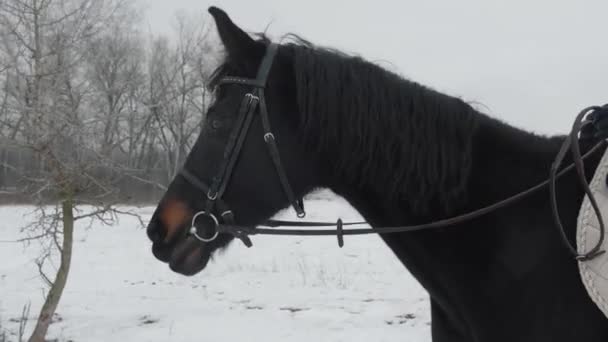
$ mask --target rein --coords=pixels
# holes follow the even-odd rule
[[[189,233],[202,242],[214,241],[220,233],[230,234],[239,239],[248,247],[252,246],[249,235],[316,236],[336,236],[340,247],[344,246],[344,236],[352,235],[401,233],[432,229],[445,228],[483,216],[514,203],[543,189],[548,186],[553,216],[562,241],[575,258],[580,261],[590,260],[604,253],[601,246],[605,238],[605,227],[599,208],[586,180],[583,161],[608,144],[603,139],[582,156],[577,136],[591,126],[598,130],[600,120],[608,119],[608,105],[601,107],[595,106],[584,109],[577,116],[570,133],[564,142],[551,167],[548,179],[534,186],[498,202],[464,214],[424,224],[401,226],[371,227],[365,222],[343,222],[341,218],[334,222],[313,222],[278,220],[268,220],[261,224],[262,228],[235,224],[234,214],[222,198],[257,108],[264,132],[263,137],[276,170],[279,181],[288,200],[295,210],[299,218],[306,217],[302,200],[296,198],[282,164],[275,137],[271,128],[264,93],[268,75],[278,48],[275,43],[270,43],[255,79],[242,78],[230,76],[220,80],[219,85],[232,84],[253,87],[252,92],[246,94],[240,106],[237,123],[229,137],[224,153],[224,158],[210,186],[183,167],[179,174],[191,184],[206,194],[205,209],[194,215]],[[572,169],[576,169],[579,181],[590,201],[599,220],[601,233],[597,245],[587,253],[579,254],[568,238],[558,213],[556,189],[556,181]],[[205,234],[195,223],[203,218],[212,226],[211,233]],[[569,148],[572,153],[573,163],[558,171]],[[279,226],[292,227],[336,227],[333,229],[286,229],[274,228]],[[344,229],[345,226],[362,226],[368,226]]]
[[[507,206],[535,193],[553,183],[551,179],[547,179],[539,184],[505,199],[485,207],[460,215],[445,219],[417,225],[378,227],[365,227],[349,229],[344,229],[344,226],[366,225],[366,222],[343,222],[341,218],[334,222],[310,222],[279,220],[269,220],[260,225],[268,228],[234,225],[218,225],[217,232],[228,233],[237,237],[243,235],[271,235],[294,236],[336,236],[340,247],[344,245],[343,236],[352,235],[402,233],[433,229],[444,228],[475,219]],[[582,156],[581,159],[586,159],[594,153],[607,145],[603,140]],[[273,229],[280,226],[291,227],[337,227],[334,229]],[[589,255],[585,254],[580,256],[575,252],[576,259],[591,259],[603,253],[604,251],[595,252]],[[574,162],[556,174],[555,179],[560,178],[575,167]],[[569,243],[564,232],[565,243]],[[598,243],[599,247],[603,241],[603,233],[602,240]]]

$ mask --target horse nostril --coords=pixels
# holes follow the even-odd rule
[[[169,200],[163,207],[160,212],[160,224],[164,229],[164,242],[168,243],[176,236],[180,229],[187,222],[187,218],[191,216],[190,210],[183,202],[176,200]]]

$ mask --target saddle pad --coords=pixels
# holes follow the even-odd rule
[[[587,261],[578,261],[579,269],[582,280],[590,296],[604,314],[608,317],[608,253],[605,253],[591,260]],[[587,195],[585,197],[579,212],[577,227],[577,244],[578,252],[582,254],[591,250],[597,243],[600,236],[599,222]],[[608,173],[608,150],[606,150],[597,168],[591,183],[590,188],[596,199],[601,212],[604,223],[608,226],[608,186],[606,182]],[[608,236],[607,235],[603,243],[602,250],[608,251]]]

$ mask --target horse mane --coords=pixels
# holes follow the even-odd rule
[[[336,176],[390,199],[409,205],[410,209],[418,213],[425,213],[432,207],[450,211],[463,199],[472,164],[472,139],[478,123],[478,113],[463,100],[443,94],[404,78],[358,56],[352,56],[333,49],[319,47],[293,34],[288,34],[288,43],[280,45],[277,58],[289,58],[288,64],[292,65],[300,119],[299,124],[305,143],[318,153],[324,154],[325,159],[333,168]],[[222,77],[227,75],[254,76],[241,74],[258,69],[248,66],[236,65],[227,60],[212,74],[209,85],[214,89]],[[266,44],[270,40],[263,34],[258,34],[259,41]]]
[[[350,183],[409,205],[410,209],[423,214],[433,206],[449,211],[464,198],[472,163],[472,141],[478,122],[478,113],[463,100],[443,94],[399,76],[357,56],[351,56],[335,50],[319,47],[292,35],[293,42],[280,46],[285,54],[291,56],[296,85],[301,128],[306,141],[318,152],[326,154],[326,159],[335,169],[336,175]]]

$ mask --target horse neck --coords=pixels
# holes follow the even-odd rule
[[[462,197],[455,199],[458,203],[451,206],[456,210],[447,213],[441,208],[432,209],[423,215],[410,211],[405,200],[408,196],[407,189],[401,189],[401,193],[391,198],[382,195],[391,192],[395,189],[379,189],[374,179],[357,181],[350,183],[345,182],[343,178],[337,177],[327,183],[336,193],[344,197],[374,225],[399,225],[433,220],[453,216],[491,204],[524,190],[546,179],[549,174],[549,168],[560,146],[563,137],[548,138],[535,135],[512,127],[494,119],[479,114],[479,124],[473,135],[472,164],[466,187]],[[371,154],[367,156],[373,160],[377,155]],[[407,156],[395,156],[395,158],[407,158]]]
[[[472,320],[461,326],[488,325],[483,315],[491,314],[492,306],[509,300],[516,301],[521,295],[511,297],[504,294],[514,290],[509,287],[533,278],[538,284],[550,287],[559,281],[561,294],[577,300],[583,293],[575,263],[564,247],[553,225],[549,204],[549,192],[545,188],[532,196],[480,218],[444,229],[411,233],[380,235],[401,261],[429,292],[433,303],[454,320]],[[458,215],[499,201],[539,183],[548,177],[550,165],[564,137],[544,138],[522,131],[486,117],[481,117],[474,138],[471,172],[462,206],[448,216]],[[418,215],[409,212],[402,203],[385,198],[356,184],[347,184],[337,181],[332,188],[347,200],[374,226],[415,224],[446,218],[441,212]],[[583,195],[574,178],[573,172],[559,180],[558,191],[564,203],[560,206],[561,216],[572,237],[578,211]],[[600,157],[600,153],[586,164],[593,171]],[[563,265],[558,271],[551,264]],[[525,289],[539,290],[531,285]]]
[[[517,129],[493,119],[482,117],[478,131],[474,139],[472,160],[473,165],[468,188],[469,206],[483,206],[511,196],[547,179],[551,165],[561,145],[564,137],[547,138]]]

